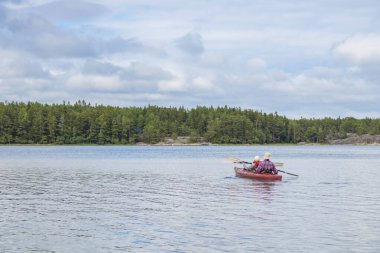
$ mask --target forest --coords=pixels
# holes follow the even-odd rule
[[[36,102],[0,102],[0,144],[96,144],[100,145],[109,144],[134,144],[141,142],[152,144],[157,143],[168,137],[175,139],[180,136],[190,136],[190,141],[194,143],[202,141],[218,144],[271,144],[307,142],[312,143],[328,143],[332,140],[346,138],[348,133],[380,135],[380,119],[367,118],[363,119],[348,118],[290,119],[276,113],[267,113],[250,109],[222,107],[210,107],[200,106],[188,109],[181,107],[162,107],[149,105],[144,107],[121,107],[98,105],[92,105],[83,101],[79,101],[74,104],[64,102],[60,104],[44,104]]]

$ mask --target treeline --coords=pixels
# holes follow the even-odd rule
[[[317,143],[326,143],[331,140],[345,138],[348,133],[380,135],[380,119],[331,118],[317,119],[307,119],[303,118],[296,120],[289,119],[276,113],[265,113],[248,109],[221,107],[206,107],[200,106],[191,109],[168,107],[149,106],[143,107],[117,107],[98,105],[93,106],[83,101],[79,101],[74,104],[67,103],[47,105],[35,102],[24,103],[8,102],[0,102],[0,144],[134,144],[138,142],[157,143],[168,137],[175,139],[179,136],[190,136],[192,142],[206,141],[217,144],[255,144],[312,142]]]

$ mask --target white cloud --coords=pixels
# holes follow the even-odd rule
[[[252,71],[256,71],[264,69],[267,67],[267,63],[263,60],[259,58],[251,58],[253,59],[249,59],[247,64],[249,69],[254,70]]]
[[[18,78],[2,79],[0,77],[0,92],[5,99],[9,100],[9,98],[16,98],[19,96],[25,99],[27,99],[30,94],[34,92],[42,93],[47,92],[51,89],[50,83],[51,82],[45,79],[29,78],[21,78],[23,79]]]
[[[142,80],[151,81],[167,80],[172,78],[172,74],[157,66],[146,64],[138,62],[132,62],[128,68],[126,69],[125,78],[130,79],[138,79]]]
[[[204,52],[206,53],[202,54],[201,60],[202,64],[206,67],[212,67],[219,68],[225,64],[227,60],[224,54],[213,52]]]
[[[356,35],[351,37],[340,43],[333,48],[333,53],[335,57],[339,59],[347,62],[350,64],[358,65],[365,64],[372,64],[370,63],[380,64],[380,34],[369,34],[365,35]]]
[[[82,91],[105,92],[121,92],[127,90],[127,85],[121,81],[118,76],[110,76],[92,75],[88,75],[78,74],[69,78],[67,82],[67,87],[71,89]]]
[[[28,59],[19,54],[12,52],[8,52],[0,49],[0,78],[6,79],[11,78],[21,78],[19,79],[26,78],[49,78],[50,74],[49,72],[44,70],[40,63],[37,61]]]
[[[193,85],[192,87],[196,90],[201,90],[210,91],[214,89],[215,89],[215,87],[211,80],[208,79],[204,77],[197,77],[192,81]]]
[[[169,92],[182,92],[187,90],[187,87],[184,81],[178,78],[177,79],[165,81],[160,81],[158,85],[160,91]]]

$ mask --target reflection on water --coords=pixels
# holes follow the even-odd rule
[[[232,155],[248,159],[254,153],[263,153],[267,147],[180,147],[0,147],[0,252],[208,252],[380,252],[379,185],[380,164],[379,147],[306,147],[305,150],[293,147],[273,147],[273,156],[288,165],[284,170],[298,174],[299,178],[284,174],[281,182],[254,181],[234,176],[233,164],[225,163],[225,158]],[[366,163],[366,173],[357,173],[364,158]],[[293,155],[296,148],[299,155]]]
[[[252,184],[253,192],[255,196],[255,197],[270,201],[272,198],[272,196],[271,196],[274,192],[275,190],[274,188],[279,182],[258,181],[254,181]]]

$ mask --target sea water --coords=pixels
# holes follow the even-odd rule
[[[0,252],[58,252],[62,253],[83,252],[374,252],[380,252],[380,147],[376,146],[0,146]],[[273,161],[286,164],[282,169],[300,176],[283,175],[283,182],[263,182],[235,177],[233,167],[237,165],[230,162],[227,158],[232,156],[249,161],[256,155],[262,156],[266,151],[271,152]]]

